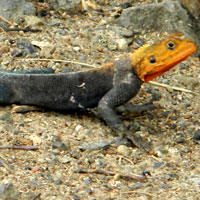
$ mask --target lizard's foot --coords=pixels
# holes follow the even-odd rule
[[[124,137],[131,141],[133,144],[139,148],[144,152],[151,153],[151,155],[153,151],[152,150],[150,143],[147,143],[149,142],[143,140],[140,136],[136,135],[138,136],[132,134],[132,133],[128,131],[128,132],[124,134]]]
[[[135,105],[131,103],[128,103],[124,105],[120,106],[116,108],[117,112],[126,112],[141,113],[147,111],[149,111],[155,109],[156,107],[153,103],[152,101],[139,105]]]
[[[152,97],[147,103],[136,105],[130,102],[120,106],[116,107],[116,111],[120,113],[126,112],[141,113],[146,111],[150,111],[156,108],[157,108],[153,103],[153,102],[158,101],[161,99],[161,95],[160,95],[156,93],[157,94],[153,94]]]

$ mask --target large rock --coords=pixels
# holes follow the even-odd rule
[[[200,0],[180,0],[183,6],[183,7],[187,9],[191,16],[193,16],[196,23],[195,26],[197,23],[199,30],[200,28]]]
[[[36,10],[31,2],[27,2],[24,0],[0,0],[0,16],[1,16],[8,20],[12,21],[18,18],[19,17],[23,17],[25,15],[35,15]],[[6,27],[9,25],[4,22],[0,21],[0,26],[5,27]]]
[[[193,16],[197,19],[200,19],[200,0],[180,0],[182,4],[192,15]]]
[[[81,5],[82,7],[81,0],[51,0],[49,1],[52,7],[56,10],[62,10],[67,12],[71,14],[74,14],[79,12],[80,10],[81,12]]]
[[[121,15],[116,21],[116,23],[122,26],[134,31],[145,32],[153,32],[155,31],[172,33],[173,32],[181,32],[186,35],[190,37],[200,46],[200,40],[198,32],[199,31],[193,20],[189,16],[187,11],[182,7],[180,2],[178,1],[165,0],[164,2],[158,3],[148,4],[143,6],[133,7],[123,10]]]
[[[15,189],[15,188],[12,183],[4,183],[0,185],[0,199],[5,200],[17,200],[18,198],[18,193]]]

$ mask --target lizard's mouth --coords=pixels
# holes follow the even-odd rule
[[[183,53],[179,56],[174,59],[171,60],[171,58],[169,61],[162,65],[160,65],[155,68],[159,69],[154,71],[156,72],[153,72],[153,69],[148,75],[147,73],[144,77],[144,82],[148,82],[156,77],[161,75],[175,66],[181,62],[187,59],[190,55],[196,51],[196,46],[195,49],[193,44],[192,48],[189,49],[188,48],[186,54],[185,52]]]

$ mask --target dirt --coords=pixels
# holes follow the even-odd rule
[[[90,111],[82,113],[62,113],[44,110],[21,113],[13,112],[13,105],[2,105],[0,111],[0,146],[22,146],[26,147],[37,146],[38,150],[0,149],[0,181],[10,186],[9,192],[13,195],[12,199],[46,199],[50,200],[87,199],[93,200],[104,199],[121,199],[154,200],[158,199],[189,200],[199,200],[200,172],[200,163],[199,158],[200,142],[192,138],[200,128],[199,82],[200,78],[199,58],[192,57],[154,81],[190,90],[198,94],[189,93],[148,84],[144,85],[140,92],[133,101],[140,103],[148,101],[151,97],[151,93],[157,93],[162,95],[161,99],[155,103],[156,109],[140,114],[134,115],[128,114],[123,116],[126,125],[138,127],[137,133],[152,143],[153,148],[157,156],[148,155],[137,148],[123,145],[117,146],[113,143],[109,143],[115,139],[110,129]],[[58,73],[69,68],[75,70],[84,70],[91,67],[60,62],[55,60],[72,60],[78,62],[88,63],[97,67],[104,63],[112,61],[122,54],[127,54],[134,51],[140,44],[155,40],[160,37],[161,33],[135,35],[125,40],[131,43],[123,50],[118,45],[115,49],[107,43],[113,40],[113,45],[117,45],[115,39],[124,39],[113,31],[115,17],[121,12],[109,1],[101,1],[103,5],[94,4],[97,8],[102,7],[104,13],[90,9],[84,13],[77,14],[73,16],[63,12],[59,13],[51,11],[51,17],[44,17],[45,23],[39,27],[42,31],[38,33],[24,32],[1,32],[0,51],[1,70],[9,70],[14,71],[22,69],[27,69],[53,67]],[[10,41],[30,41],[38,47],[35,56],[25,55],[16,58],[13,53],[19,51],[15,43]],[[79,148],[84,144],[92,144],[106,141],[110,144],[108,148],[97,150],[83,150]],[[61,26],[48,26],[52,19],[60,20]],[[47,58],[52,60],[42,61],[37,58]],[[140,1],[135,3],[148,3],[153,1]],[[26,22],[20,26],[25,28]],[[26,59],[34,56],[34,60]],[[97,169],[103,172],[97,174]],[[85,169],[85,173],[80,172]]]

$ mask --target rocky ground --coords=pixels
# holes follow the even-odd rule
[[[187,88],[195,93],[190,93],[156,86],[151,84],[144,85],[137,97],[132,101],[139,103],[148,101],[152,94],[161,95],[161,99],[155,103],[157,109],[140,114],[126,114],[122,115],[127,126],[135,127],[134,131],[152,143],[153,148],[157,156],[148,155],[137,148],[123,145],[117,146],[109,128],[90,111],[81,113],[62,113],[44,110],[21,113],[17,113],[15,105],[0,106],[0,147],[24,147],[20,149],[0,149],[0,199],[51,200],[72,200],[87,199],[94,200],[103,199],[107,200],[114,199],[123,200],[127,199],[148,200],[164,199],[183,200],[199,200],[200,168],[199,152],[200,148],[200,106],[199,99],[200,63],[198,57],[192,57],[161,77],[154,81],[181,88]],[[50,15],[41,18],[41,26],[31,26],[41,30],[40,32],[10,31],[1,31],[0,39],[1,69],[14,71],[22,69],[30,69],[52,67],[58,73],[69,69],[78,70],[84,70],[91,67],[55,61],[59,60],[72,60],[78,62],[88,63],[97,67],[106,62],[110,62],[124,54],[132,52],[144,43],[156,40],[167,33],[135,34],[127,29],[117,27],[114,23],[126,1],[121,0],[114,4],[109,1],[97,1],[101,3],[93,3],[87,12],[69,15],[65,12],[59,12],[49,11]],[[135,6],[153,1],[139,1],[134,1]],[[20,24],[22,28],[31,22],[27,19]],[[31,146],[39,148],[35,150],[26,149]],[[37,4],[39,9],[44,4]],[[52,59],[46,61],[42,58]]]

